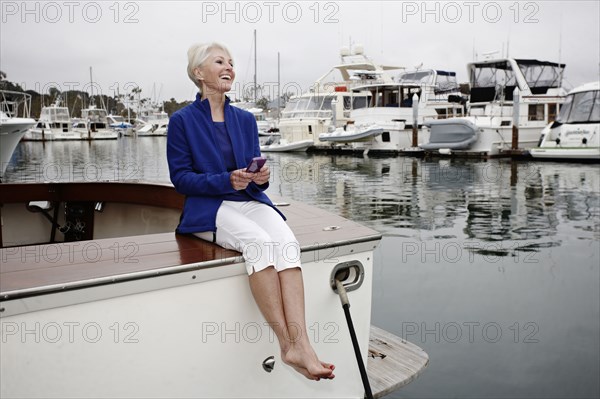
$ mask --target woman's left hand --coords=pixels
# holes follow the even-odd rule
[[[263,166],[257,173],[256,172],[252,178],[252,179],[256,184],[261,185],[262,185],[268,182],[270,177],[270,170],[268,166]]]

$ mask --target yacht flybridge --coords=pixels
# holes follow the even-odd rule
[[[345,125],[350,119],[351,110],[367,106],[370,93],[366,91],[353,91],[355,87],[370,84],[392,82],[390,71],[403,68],[395,66],[378,65],[365,55],[362,46],[355,46],[351,52],[348,48],[343,48],[340,53],[342,62],[334,66],[325,74],[317,79],[309,91],[296,97],[291,98],[282,112],[279,127],[281,138],[278,149],[283,145],[292,145],[299,142],[307,143],[317,147],[329,148],[329,143],[323,142],[319,139],[320,134],[328,132],[336,127]],[[261,151],[270,151],[269,146],[262,146]]]

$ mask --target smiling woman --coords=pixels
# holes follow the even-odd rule
[[[226,248],[240,251],[244,256],[251,290],[258,307],[278,338],[282,360],[310,380],[334,379],[334,365],[319,360],[308,338],[305,317],[304,285],[300,259],[300,246],[293,232],[285,222],[285,218],[264,192],[269,186],[270,171],[268,165],[250,173],[246,168],[254,158],[260,157],[257,125],[252,113],[230,105],[225,93],[229,91],[235,78],[231,54],[225,46],[217,43],[193,45],[188,51],[188,76],[199,89],[195,102],[173,114],[170,120],[167,144],[167,155],[171,179],[177,191],[187,196],[177,233],[191,234]]]

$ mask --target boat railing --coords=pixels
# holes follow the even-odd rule
[[[333,114],[332,110],[294,110],[292,111],[283,111],[281,119],[307,118],[311,118],[328,119],[332,118]]]
[[[14,91],[0,90],[0,110],[9,117],[17,117],[30,118],[31,106],[31,95],[27,93]]]

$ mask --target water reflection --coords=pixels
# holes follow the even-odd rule
[[[168,172],[165,153],[166,137],[145,137],[138,139],[131,137],[124,137],[117,140],[39,142],[23,142],[19,144],[11,161],[8,166],[5,178],[5,182],[37,182],[82,181],[92,182],[99,181],[168,181]]]
[[[271,162],[277,164],[280,173],[275,173],[271,189],[286,195],[327,208],[343,216],[366,223],[386,234],[397,234],[404,229],[432,231],[460,227],[456,232],[464,241],[473,239],[484,242],[492,242],[512,240],[528,241],[527,248],[557,246],[554,238],[560,218],[571,221],[585,220],[592,223],[584,228],[599,237],[600,196],[599,171],[596,165],[514,162],[498,160],[423,160],[411,158],[365,158],[312,155],[291,157],[284,155],[270,155]],[[306,172],[292,175],[284,171],[292,169]]]

